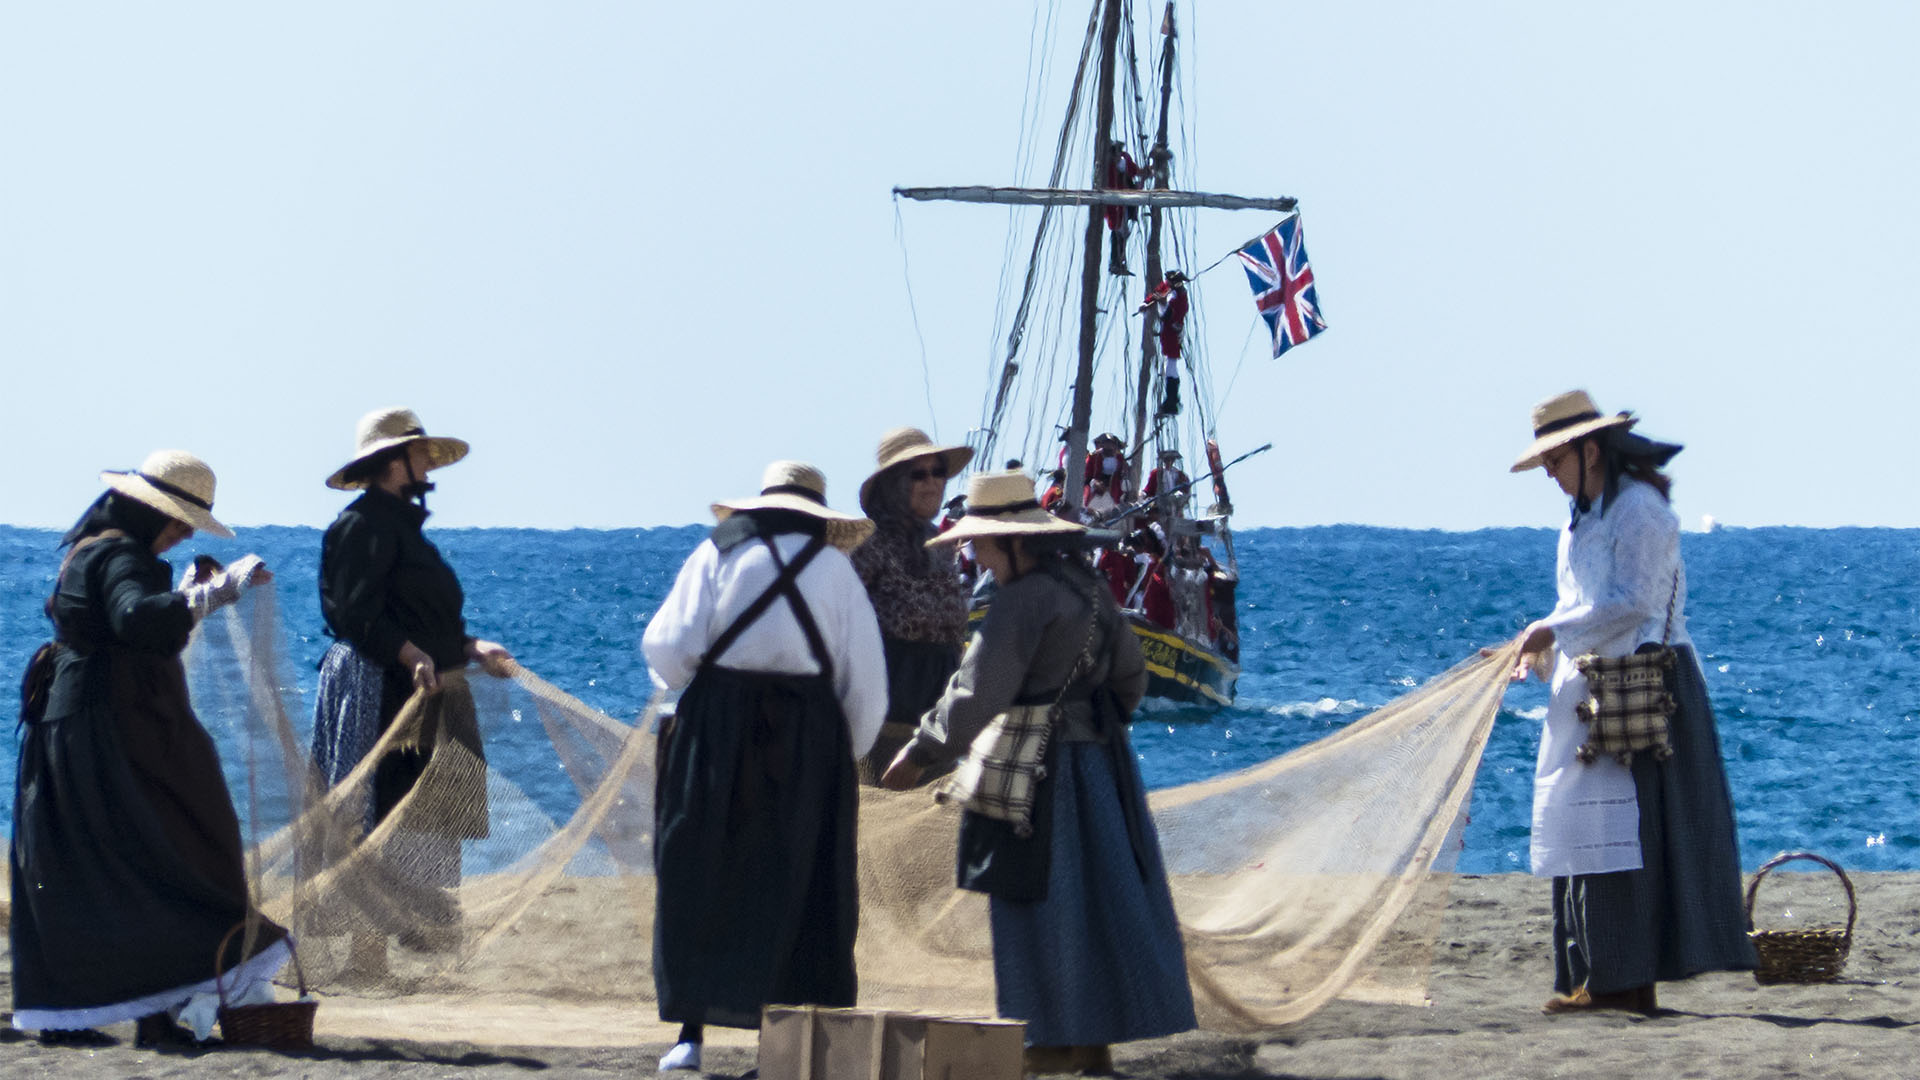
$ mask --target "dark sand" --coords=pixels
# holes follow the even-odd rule
[[[1441,1080],[1605,1076],[1678,1077],[1918,1077],[1920,1069],[1920,874],[1859,874],[1860,922],[1846,976],[1832,985],[1759,987],[1748,974],[1714,974],[1660,987],[1662,1014],[1650,1018],[1617,1014],[1547,1017],[1537,1009],[1551,992],[1546,882],[1517,874],[1457,879],[1433,968],[1429,1008],[1336,1002],[1306,1021],[1256,1037],[1197,1033],[1115,1047],[1120,1076],[1210,1080],[1253,1077],[1437,1078]],[[631,1008],[404,999],[381,1002],[330,997],[320,1008],[320,1051],[299,1056],[238,1049],[166,1054],[133,1049],[131,1024],[111,1030],[121,1043],[97,1051],[44,1047],[14,1031],[0,1045],[0,1076],[333,1078],[362,1077],[651,1076],[674,1031]],[[1828,874],[1780,874],[1767,881],[1758,917],[1763,926],[1845,916],[1837,882]],[[738,1077],[755,1065],[753,1033],[715,1031],[707,1050],[707,1077]]]

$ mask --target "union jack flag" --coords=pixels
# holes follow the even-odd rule
[[[1313,272],[1308,263],[1299,218],[1296,214],[1236,252],[1245,267],[1259,312],[1271,329],[1275,359],[1292,347],[1305,342],[1326,328],[1318,304]]]

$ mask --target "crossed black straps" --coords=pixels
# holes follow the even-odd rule
[[[716,663],[734,641],[761,617],[777,599],[784,595],[808,642],[809,647],[824,676],[833,678],[833,665],[823,637],[797,584],[799,574],[825,546],[824,538],[813,537],[788,564],[783,560],[772,537],[761,536],[778,571],[775,581],[746,608],[715,640],[703,659],[703,664]]]

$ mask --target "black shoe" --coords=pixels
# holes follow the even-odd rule
[[[193,1050],[203,1050],[222,1045],[219,1039],[201,1040],[189,1029],[181,1025],[165,1013],[155,1013],[142,1017],[137,1021],[135,1045],[140,1048],[164,1051]]]
[[[88,1028],[80,1029],[45,1029],[38,1032],[36,1037],[39,1044],[43,1046],[65,1046],[87,1048],[96,1048],[117,1045],[116,1039],[99,1030]]]

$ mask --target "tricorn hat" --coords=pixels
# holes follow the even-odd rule
[[[1629,427],[1638,422],[1630,413],[1623,412],[1610,416],[1603,416],[1585,390],[1573,390],[1548,399],[1535,405],[1532,410],[1533,442],[1511,468],[1511,472],[1522,472],[1542,465],[1544,453],[1599,431],[1615,427]]]
[[[214,473],[204,461],[185,451],[163,450],[150,453],[137,469],[123,472],[113,471],[101,473],[101,479],[112,490],[159,511],[195,529],[223,538],[233,538],[234,532],[211,515],[216,483]]]
[[[1056,516],[1043,509],[1036,498],[1032,479],[1020,471],[974,474],[970,479],[967,494],[968,514],[947,531],[926,542],[927,546],[965,541],[982,537],[1080,533],[1085,532],[1085,526]]]
[[[356,465],[386,450],[413,442],[426,442],[430,455],[429,471],[455,463],[465,457],[469,451],[469,444],[457,438],[427,435],[417,415],[410,409],[394,407],[374,410],[361,418],[356,429],[356,446],[353,458],[328,478],[327,485],[338,490],[353,490],[367,487],[365,480],[350,481],[345,476]]]
[[[825,505],[826,481],[824,475],[811,464],[783,459],[772,463],[763,472],[761,493],[758,497],[713,503],[711,508],[717,520],[724,521],[735,512],[765,509],[791,510],[818,518],[826,523],[826,541],[841,550],[849,551],[863,543],[873,530],[874,524],[868,519],[832,510]]]

